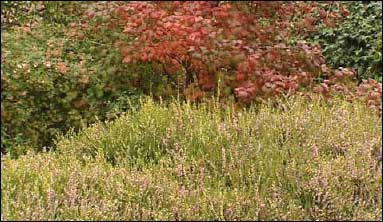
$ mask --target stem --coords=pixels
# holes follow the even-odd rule
[[[174,76],[169,73],[165,65],[166,64],[161,64],[162,66],[163,71],[168,77],[172,82],[173,85],[176,86],[177,86],[177,81],[174,77]]]
[[[184,74],[186,75],[185,78],[185,88],[186,88],[194,81],[192,69],[191,71],[190,66],[188,63],[184,63],[182,64],[185,69],[186,73]]]

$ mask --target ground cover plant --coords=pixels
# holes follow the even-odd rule
[[[150,100],[143,102],[139,110],[129,112],[113,122],[96,124],[78,134],[72,133],[58,140],[56,152],[25,155],[14,161],[8,155],[2,157],[1,194],[2,219],[37,220],[207,220],[382,220],[382,167],[381,163],[382,129],[381,117],[371,114],[364,104],[356,103],[352,104],[337,98],[330,104],[322,99],[305,99],[297,97],[275,105],[263,105],[239,112],[234,109],[223,109],[217,106],[182,104],[175,102],[160,105]]]

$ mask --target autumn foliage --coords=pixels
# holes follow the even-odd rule
[[[329,69],[326,65],[321,52],[320,46],[309,45],[304,41],[291,42],[292,37],[305,36],[308,32],[312,32],[319,23],[332,27],[343,17],[348,13],[339,2],[329,2],[324,4],[339,4],[338,11],[325,11],[318,2],[281,2],[276,1],[236,2],[205,2],[201,1],[185,2],[164,2],[131,2],[115,8],[114,12],[120,19],[109,22],[108,26],[112,29],[118,26],[122,27],[125,34],[131,38],[131,42],[117,42],[115,45],[121,48],[124,63],[142,63],[151,64],[157,75],[163,75],[173,81],[182,78],[178,84],[189,99],[195,101],[207,95],[214,95],[219,91],[222,98],[233,94],[238,101],[248,103],[257,98],[268,97],[310,89],[328,96],[333,92],[345,92],[355,95],[356,85],[351,83],[355,74],[353,70],[345,68],[334,70]],[[377,84],[375,92],[381,94],[381,85]]]

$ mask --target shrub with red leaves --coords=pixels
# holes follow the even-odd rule
[[[165,75],[172,79],[176,76],[183,76],[182,86],[187,97],[192,100],[200,100],[203,96],[214,94],[220,86],[225,90],[220,96],[228,96],[227,92],[234,95],[238,101],[248,103],[259,97],[269,97],[284,93],[292,93],[304,89],[312,89],[330,97],[332,91],[352,93],[348,88],[347,82],[355,73],[350,69],[331,70],[326,66],[319,46],[311,46],[302,41],[295,45],[289,44],[290,37],[295,33],[302,34],[313,31],[320,22],[333,27],[347,12],[339,2],[328,2],[328,4],[339,4],[339,11],[327,12],[315,2],[294,2],[272,1],[240,2],[215,2],[197,1],[171,2],[161,1],[157,2],[130,2],[116,8],[115,12],[119,18],[117,22],[108,25],[113,28],[117,25],[123,26],[123,32],[133,40],[120,45],[124,63],[144,63],[151,64],[159,75]],[[324,81],[318,84],[315,80],[324,77]],[[377,92],[371,96],[376,97]]]

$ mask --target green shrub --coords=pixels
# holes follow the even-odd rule
[[[137,98],[140,93],[133,88],[130,83],[130,77],[140,67],[130,67],[121,64],[120,54],[107,46],[94,42],[68,38],[64,34],[65,30],[57,26],[46,24],[42,24],[27,32],[22,28],[15,28],[7,32],[2,32],[1,49],[2,62],[1,67],[1,90],[2,94],[1,107],[1,152],[12,152],[16,156],[22,152],[16,149],[17,145],[27,145],[41,151],[43,146],[51,146],[54,135],[65,131],[72,127],[76,129],[89,122],[95,121],[96,117],[102,120],[112,118],[129,107],[127,100]]]
[[[117,29],[112,32],[106,27],[97,28],[98,20],[84,23],[80,16],[78,21],[69,23],[65,26],[46,20],[35,24],[32,29],[28,28],[15,26],[2,32],[2,100],[1,105],[2,109],[1,132],[2,139],[1,152],[11,152],[14,157],[26,152],[26,146],[38,151],[42,150],[44,146],[50,146],[55,135],[66,131],[71,128],[79,129],[82,125],[92,122],[98,118],[102,120],[113,118],[130,107],[129,103],[134,101],[142,94],[151,95],[156,98],[176,95],[177,91],[170,89],[166,79],[161,76],[157,75],[150,64],[123,64],[120,52],[111,43],[118,39],[129,43],[129,38],[122,34],[122,30]],[[90,8],[95,7],[95,12],[100,13],[115,3],[97,4],[86,6]],[[65,2],[50,3],[46,2],[43,4],[65,4]],[[99,19],[108,19],[103,16]]]
[[[311,41],[321,45],[327,63],[334,68],[343,67],[354,67],[358,72],[358,80],[372,78],[382,82],[382,3],[378,1],[371,1],[367,2],[357,1],[343,2],[349,13],[342,23],[338,24],[336,28],[327,28],[323,26],[315,33],[311,37]]]
[[[3,220],[382,220],[382,167],[381,163],[382,129],[381,117],[371,114],[370,110],[362,104],[333,99],[329,104],[317,99],[309,100],[295,98],[278,103],[256,106],[239,112],[232,109],[224,109],[204,104],[197,105],[173,103],[159,105],[150,100],[141,103],[141,108],[130,111],[115,121],[107,123],[98,123],[77,134],[71,133],[58,140],[56,152],[25,155],[14,161],[7,155],[2,157],[1,210]]]

